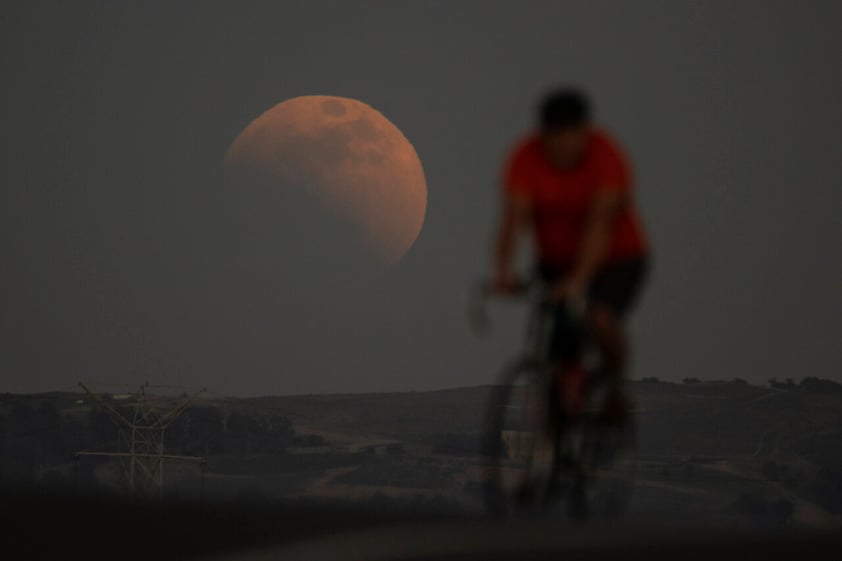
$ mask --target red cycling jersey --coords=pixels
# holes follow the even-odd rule
[[[539,134],[532,134],[520,142],[513,151],[505,171],[505,188],[510,192],[525,195],[531,203],[539,259],[542,265],[557,268],[571,267],[577,259],[589,211],[597,194],[606,191],[622,192],[625,203],[616,221],[605,262],[615,262],[644,255],[647,251],[647,242],[638,216],[634,208],[631,193],[633,185],[632,175],[624,155],[616,143],[603,131],[595,129],[590,133],[586,150],[581,162],[572,169],[562,170],[552,164],[545,151]]]

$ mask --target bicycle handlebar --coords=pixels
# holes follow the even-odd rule
[[[512,290],[505,292],[496,289],[491,281],[485,280],[478,282],[472,290],[469,301],[468,318],[470,326],[477,335],[485,335],[491,330],[491,322],[487,312],[487,303],[492,298],[520,298],[534,292],[540,287],[539,295],[545,293],[544,287],[538,281],[533,279],[527,282],[518,283]]]
[[[468,320],[473,331],[480,336],[486,335],[491,329],[491,322],[487,310],[487,303],[492,298],[521,298],[526,297],[536,303],[552,304],[567,307],[575,316],[583,317],[585,309],[585,302],[568,302],[554,301],[548,296],[546,283],[534,278],[526,282],[518,283],[512,290],[505,292],[495,289],[492,282],[485,280],[478,282],[473,288],[469,299]]]

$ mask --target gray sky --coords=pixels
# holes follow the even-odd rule
[[[235,395],[317,392],[416,390],[487,383],[520,342],[522,313],[515,305],[496,306],[497,331],[486,341],[471,336],[464,321],[467,289],[487,269],[501,160],[512,142],[530,126],[535,98],[551,85],[576,82],[593,92],[599,118],[629,150],[637,171],[639,204],[654,246],[654,274],[632,326],[637,348],[634,376],[767,379],[814,375],[842,380],[842,263],[840,259],[842,184],[840,154],[841,108],[839,2],[488,2],[25,2],[6,2],[0,12],[0,255],[0,391],[37,391],[69,387],[79,379],[105,382],[198,385]],[[308,93],[357,98],[384,113],[414,143],[428,181],[427,221],[413,249],[393,270],[364,284],[336,283],[328,270],[315,285],[283,263],[284,247],[309,243],[305,236],[262,247],[250,266],[230,267],[241,240],[229,208],[262,201],[236,201],[225,187],[222,158],[230,142],[252,119],[280,101]]]

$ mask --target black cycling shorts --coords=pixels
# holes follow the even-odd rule
[[[615,314],[619,318],[624,318],[633,307],[637,300],[647,276],[649,268],[649,260],[647,256],[636,256],[604,265],[597,273],[588,288],[587,295],[588,302],[607,305]],[[547,282],[554,282],[563,278],[570,269],[542,266],[538,268],[542,279]]]

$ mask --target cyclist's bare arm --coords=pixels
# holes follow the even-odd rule
[[[502,216],[496,241],[494,269],[494,284],[495,289],[506,292],[513,291],[518,283],[514,273],[514,258],[520,235],[526,230],[531,220],[531,204],[528,198],[519,191],[507,189],[504,194]]]
[[[625,195],[617,190],[607,190],[601,192],[595,199],[587,220],[577,261],[570,276],[566,279],[562,279],[561,284],[556,291],[556,296],[563,298],[581,295],[585,290],[608,252],[612,232],[618,215],[625,203]]]

